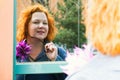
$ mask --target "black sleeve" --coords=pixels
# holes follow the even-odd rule
[[[55,75],[54,73],[55,80],[65,80],[65,79],[67,76],[67,74],[63,73],[56,73]]]

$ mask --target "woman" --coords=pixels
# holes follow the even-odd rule
[[[120,78],[120,0],[84,0],[82,1],[87,1],[83,3],[84,8],[83,13],[84,21],[86,28],[86,35],[95,48],[98,50],[98,53],[92,61],[82,69],[83,70],[78,71],[65,79],[68,80],[119,80]]]
[[[18,18],[17,29],[17,40],[18,44],[16,48],[17,52],[17,62],[33,62],[50,61],[61,61],[65,60],[66,54],[65,50],[61,48],[55,46],[53,42],[52,42],[56,35],[57,31],[57,29],[54,24],[54,20],[53,18],[48,12],[46,8],[39,4],[34,4],[25,9],[20,16],[19,20]],[[66,76],[67,75],[62,73],[58,73],[56,74],[35,74],[21,75],[17,75],[17,80],[64,80]],[[24,47],[23,52],[19,51]]]

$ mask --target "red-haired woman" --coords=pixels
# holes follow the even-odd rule
[[[57,32],[57,28],[55,26],[53,17],[49,14],[46,8],[39,4],[34,4],[25,9],[21,14],[18,20],[17,25],[17,42],[18,44],[16,48],[17,52],[17,62],[33,62],[50,61],[64,61],[66,56],[66,54],[65,50],[59,47],[56,47],[52,41],[53,41],[55,37]],[[59,73],[55,74],[31,74],[21,75],[17,75],[17,79],[15,80],[64,80],[66,76],[67,75],[62,73]],[[21,52],[21,50],[22,47],[23,49],[25,51]]]

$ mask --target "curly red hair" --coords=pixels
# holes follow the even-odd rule
[[[120,0],[109,0],[111,1],[105,0],[82,0],[87,2],[82,3],[85,5],[83,5],[84,9],[83,13],[84,23],[86,27],[86,35],[88,38],[93,44],[95,48],[103,54],[112,55],[112,56],[119,55],[120,55]]]
[[[49,14],[47,9],[43,6],[39,4],[33,4],[35,5],[31,5],[24,10],[23,11],[20,16],[17,22],[17,34],[16,39],[17,37],[17,42],[21,42],[19,41],[26,39],[27,35],[28,24],[29,24],[31,18],[33,13],[36,12],[44,12],[46,14],[48,21],[49,30],[48,34],[46,38],[49,42],[50,41],[54,40],[54,39],[56,35],[58,30],[57,31],[57,27],[56,29],[54,22],[55,23],[54,19],[51,14]]]

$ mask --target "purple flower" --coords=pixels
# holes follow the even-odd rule
[[[21,61],[25,60],[23,59],[26,58],[29,53],[30,55],[31,47],[31,46],[26,43],[24,39],[23,41],[19,42],[16,47],[16,57],[18,57],[22,60]]]

